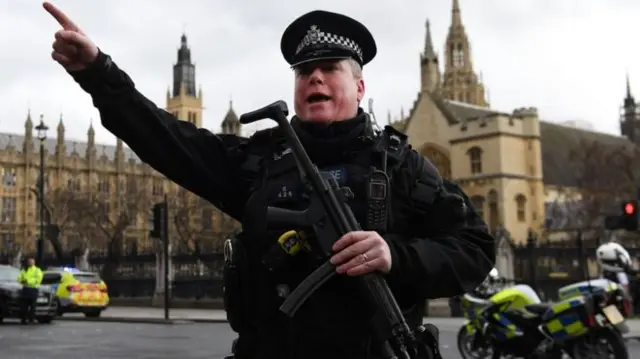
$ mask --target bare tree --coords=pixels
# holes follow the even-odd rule
[[[84,210],[84,198],[76,192],[66,188],[61,187],[48,192],[44,198],[45,212],[45,222],[49,225],[53,225],[57,230],[48,231],[46,237],[51,243],[57,258],[61,259],[67,251],[73,248],[65,248],[60,240],[61,236],[72,236],[77,235],[76,231],[82,227],[82,223],[87,219]],[[39,205],[37,209],[39,212]]]
[[[238,223],[224,214],[207,201],[200,198],[185,191],[181,191],[172,202],[170,210],[171,216],[170,220],[171,224],[172,239],[178,249],[182,251],[189,251],[193,253],[197,256],[203,249],[210,251],[217,251],[221,250],[224,239],[231,233],[239,227]]]
[[[606,143],[596,140],[580,138],[574,146],[570,146],[563,170],[568,181],[567,187],[560,190],[560,196],[553,205],[548,215],[552,217],[565,217],[564,224],[559,229],[595,228],[601,227],[604,216],[616,210],[622,199],[635,198],[639,177],[638,166],[639,153],[636,147],[622,143]]]
[[[152,203],[151,196],[139,179],[132,178],[126,184],[126,191],[124,183],[120,186],[119,192],[115,197],[108,194],[98,195],[94,194],[86,196],[84,202],[84,211],[91,220],[91,226],[104,237],[107,256],[107,261],[103,269],[103,275],[107,277],[113,275],[124,254],[123,250],[126,230],[137,223],[138,219],[150,210]]]
[[[181,189],[178,195],[170,202],[169,209],[170,213],[169,218],[170,237],[175,249],[180,252],[195,251],[197,247],[197,243],[203,235],[202,218],[202,213],[204,208],[201,207],[201,202],[185,191]]]

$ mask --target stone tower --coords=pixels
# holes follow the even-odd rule
[[[187,38],[184,33],[181,37],[181,43],[177,53],[177,61],[173,68],[173,88],[167,90],[166,99],[167,103],[166,110],[174,115],[180,120],[187,121],[194,124],[197,127],[202,127],[202,116],[203,112],[202,89],[196,92],[195,69],[195,64],[192,63],[191,56],[191,52],[187,42]]]
[[[626,85],[626,95],[624,99],[621,113],[620,124],[621,134],[637,145],[640,145],[640,114],[638,110],[638,105],[632,93],[629,78],[627,74]]]
[[[420,56],[421,80],[421,91],[434,92],[440,88],[440,78],[439,59],[437,54],[435,51],[432,38],[429,21],[427,19],[426,26],[425,46],[423,52]]]
[[[445,46],[445,58],[443,79],[442,86],[442,94],[445,99],[462,102],[483,107],[489,107],[485,97],[485,91],[484,86],[479,80],[473,68],[473,63],[471,55],[471,46],[461,16],[459,0],[453,0],[451,22],[447,36]]]
[[[231,100],[229,103],[229,108],[221,124],[221,128],[222,134],[226,134],[241,135],[241,125],[238,117],[236,113],[233,108],[233,104]]]

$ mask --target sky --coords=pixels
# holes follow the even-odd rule
[[[419,56],[424,47],[425,21],[430,20],[434,43],[441,54],[451,17],[451,0],[344,1],[324,0],[317,7],[308,1],[273,0],[269,2],[250,0],[222,1],[188,0],[175,1],[161,0],[56,0],[55,4],[82,28],[98,46],[132,77],[139,91],[161,107],[165,106],[165,94],[170,83],[181,35],[185,31],[196,67],[196,80],[203,90],[205,109],[203,126],[217,132],[231,100],[236,113],[241,114],[280,99],[292,103],[294,75],[282,57],[279,46],[282,30],[300,14],[317,9],[341,12],[362,21],[377,40],[378,55],[364,70],[367,90],[365,100],[372,97],[378,122],[385,122],[389,111],[395,116],[410,110],[419,88]],[[629,74],[632,88],[640,96],[640,49],[635,23],[640,16],[640,0],[460,0],[463,21],[471,43],[475,70],[482,74],[492,107],[503,112],[520,107],[537,106],[542,120],[556,122],[587,121],[598,131],[619,135],[619,112],[625,92],[625,75]],[[99,125],[99,115],[90,98],[50,56],[53,35],[60,27],[42,8],[40,0],[0,0],[0,87],[0,131],[22,134],[28,110],[35,118],[42,113],[52,136],[61,115],[66,129],[66,138],[84,141],[90,122],[95,126],[97,143],[114,143],[116,139]],[[267,120],[258,127],[272,126]]]

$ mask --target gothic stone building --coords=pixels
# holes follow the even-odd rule
[[[529,107],[506,111],[491,108],[485,95],[485,87],[474,70],[470,43],[461,15],[459,0],[453,0],[451,22],[443,51],[443,59],[436,53],[427,20],[425,45],[420,62],[421,87],[409,114],[395,121],[392,125],[408,134],[411,145],[435,163],[444,177],[451,178],[463,186],[492,229],[503,228],[508,230],[516,241],[524,241],[529,227],[537,232],[567,226],[568,217],[575,216],[567,208],[567,201],[560,198],[565,189],[580,187],[580,181],[571,170],[572,153],[580,152],[585,142],[600,144],[603,149],[637,144],[640,125],[634,101],[628,88],[621,123],[622,137],[542,121],[536,108]]]
[[[89,127],[86,142],[66,140],[62,116],[57,126],[57,137],[44,140],[45,177],[44,196],[48,219],[61,227],[61,242],[63,251],[85,246],[103,250],[110,239],[120,235],[122,245],[151,246],[153,242],[148,238],[150,210],[153,203],[162,199],[165,193],[172,199],[175,228],[173,237],[189,242],[200,241],[203,233],[214,234],[232,229],[236,224],[213,207],[203,203],[141,162],[137,156],[118,139],[115,146],[96,144],[93,126]],[[26,119],[24,134],[0,133],[0,162],[2,181],[0,188],[0,242],[5,251],[18,246],[32,253],[39,231],[40,211],[38,197],[40,156],[39,151],[40,145],[34,130],[34,120],[29,112]],[[166,109],[181,119],[202,127],[202,90],[196,92],[195,69],[185,35],[183,35],[173,71],[173,90],[167,92]],[[230,107],[222,124],[222,133],[240,133],[240,125],[234,110]]]

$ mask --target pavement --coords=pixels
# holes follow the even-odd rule
[[[198,323],[186,320],[177,321],[170,325],[143,323],[131,323],[100,321],[71,320],[59,320],[51,324],[22,326],[15,322],[8,321],[0,326],[0,358],[5,359],[67,359],[71,357],[81,357],[93,359],[117,359],[121,358],[160,359],[188,358],[193,359],[222,359],[228,352],[231,343],[235,335],[226,323]],[[441,328],[441,349],[444,359],[460,358],[456,345],[457,327],[454,320],[442,318],[435,321]],[[627,341],[632,357],[640,358],[640,341]]]
[[[165,320],[164,315],[164,310],[161,308],[139,307],[110,307],[102,313],[101,317],[92,319],[86,318],[81,314],[69,313],[57,319],[65,321],[88,321],[111,322],[136,323],[161,324],[182,324],[186,322],[201,323],[226,323],[226,313],[222,310],[194,309],[170,309],[169,314],[169,320]],[[429,317],[424,320],[441,328],[448,328],[451,330],[455,330],[459,329],[465,319],[461,318],[449,318]],[[630,331],[626,336],[640,338],[640,319],[631,319],[626,321]]]
[[[138,358],[143,359],[174,359],[178,358],[203,359],[222,359],[228,352],[232,341],[235,335],[226,323],[197,323],[183,320],[180,325],[163,325],[143,323],[128,323],[62,320],[49,325],[38,325],[22,326],[17,323],[8,322],[0,326],[0,358],[5,359],[67,359],[75,356],[96,359]],[[457,328],[453,330],[445,329],[441,331],[441,347],[445,359],[459,358],[455,343]]]

